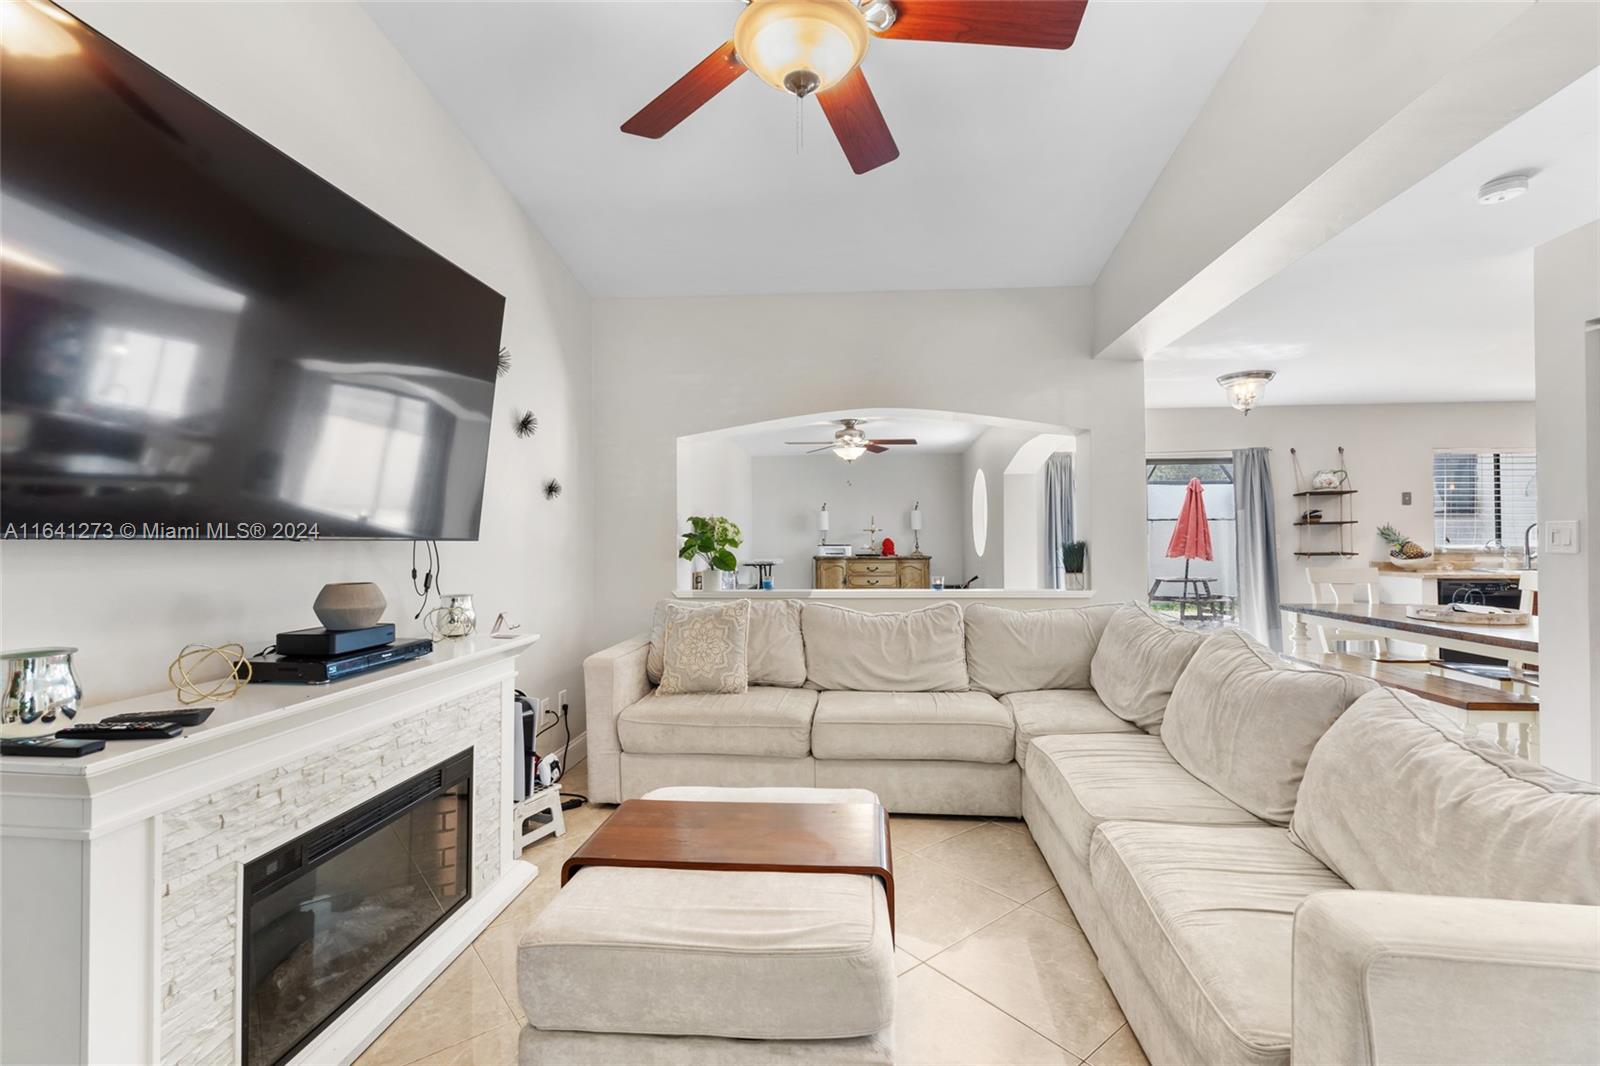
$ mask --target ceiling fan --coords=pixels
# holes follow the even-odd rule
[[[852,462],[864,453],[880,454],[888,451],[890,446],[915,446],[918,442],[913,438],[869,439],[864,431],[858,428],[868,420],[863,419],[846,418],[835,421],[843,427],[834,433],[834,440],[827,442],[807,442],[785,441],[785,445],[809,447],[808,455],[830,450],[847,462]],[[833,423],[817,423],[823,425]]]
[[[899,152],[860,66],[873,37],[1066,50],[1075,39],[1088,0],[750,0],[735,22],[733,36],[621,126],[623,132],[653,139],[662,137],[749,69],[769,85],[802,98],[815,94],[854,171],[860,175],[898,158]]]

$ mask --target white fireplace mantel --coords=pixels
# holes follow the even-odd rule
[[[475,786],[493,789],[493,859],[474,875],[472,898],[298,1055],[300,1062],[350,1062],[493,918],[536,873],[514,856],[510,808],[513,773],[515,658],[539,638],[529,635],[503,641],[484,637],[441,644],[425,658],[326,686],[250,685],[179,739],[109,743],[104,751],[80,759],[0,758],[0,992],[7,1020],[0,1030],[0,1061],[34,1063],[239,1061],[237,999],[217,1011],[196,1009],[195,987],[228,975],[204,974],[182,957],[188,937],[208,935],[225,957],[238,922],[204,921],[209,933],[175,929],[174,899],[205,875],[209,885],[233,885],[243,861],[303,832],[307,817],[331,818],[403,779],[451,747],[471,745],[476,755]],[[207,830],[199,860],[171,828],[214,802],[218,828]],[[78,720],[177,706],[171,692],[86,708]],[[315,810],[290,810],[277,825],[274,811],[313,794]],[[291,772],[315,775],[316,786],[299,783]]]

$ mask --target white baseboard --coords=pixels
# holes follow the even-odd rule
[[[566,770],[583,763],[586,757],[586,742],[587,732],[573,738],[568,749],[568,761]]]
[[[291,1062],[296,1066],[322,1066],[331,1062],[349,1066],[423,990],[429,986],[523,890],[539,873],[537,866],[516,859],[493,885],[448,919],[361,998],[300,1051]]]

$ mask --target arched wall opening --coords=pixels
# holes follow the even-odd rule
[[[691,516],[725,515],[741,526],[739,587],[753,587],[761,572],[745,563],[767,560],[776,589],[813,589],[818,554],[848,550],[858,557],[891,538],[898,557],[920,552],[928,558],[928,577],[943,578],[948,588],[1040,590],[1051,587],[1041,577],[1041,531],[1029,528],[1041,513],[1042,465],[1066,442],[1081,452],[1088,436],[1071,427],[963,412],[904,408],[861,408],[815,412],[677,437],[677,519],[680,534]],[[830,444],[845,418],[865,419],[862,428],[871,439],[917,439],[917,445],[893,445],[846,462]],[[677,561],[677,588],[692,589],[694,563]],[[973,486],[980,476],[987,486],[987,505],[975,512]],[[987,528],[983,551],[979,552],[972,523],[979,512]]]

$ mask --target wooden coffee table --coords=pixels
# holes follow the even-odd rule
[[[859,874],[879,877],[885,889],[892,932],[894,919],[894,890],[888,812],[878,803],[771,803],[705,802],[638,799],[624,802],[563,865],[560,884],[565,885],[577,870],[591,866],[651,867],[679,869]]]

